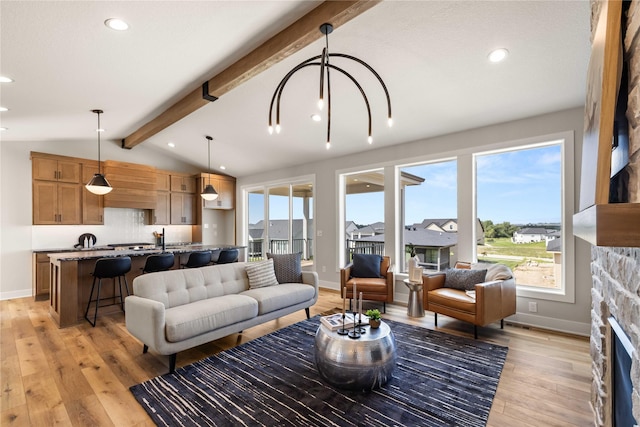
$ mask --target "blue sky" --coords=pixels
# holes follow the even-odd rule
[[[477,158],[477,186],[478,214],[481,220],[492,220],[495,224],[507,221],[513,224],[540,223],[559,223],[561,212],[561,154],[559,145],[548,146],[481,156]],[[450,161],[404,168],[408,172],[426,179],[420,186],[410,186],[406,188],[406,224],[418,223],[427,218],[457,218],[456,186],[457,168],[456,161]],[[347,196],[346,219],[360,224],[369,224],[384,220],[383,193],[367,193]],[[275,196],[270,201],[270,218],[283,219],[288,217],[287,198]],[[262,195],[250,195],[249,221],[253,224],[263,218]],[[299,200],[294,205],[294,218],[300,218],[302,206]]]

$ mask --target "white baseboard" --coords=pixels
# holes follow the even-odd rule
[[[587,323],[578,322],[561,319],[547,317],[525,313],[516,313],[516,314],[505,319],[505,321],[522,326],[536,327],[549,330],[583,336],[590,337],[591,325]]]
[[[30,287],[29,289],[25,289],[21,290],[4,292],[0,292],[0,300],[7,300],[19,298],[30,297],[32,296],[32,290]]]

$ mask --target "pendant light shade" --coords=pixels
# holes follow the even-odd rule
[[[113,189],[110,185],[105,176],[101,173],[100,152],[100,134],[102,130],[100,126],[100,115],[104,112],[101,110],[91,110],[98,115],[98,126],[97,130],[98,138],[98,173],[94,174],[91,180],[84,187],[90,192],[97,195],[103,195],[109,193]]]
[[[213,138],[210,136],[206,136],[208,143],[208,171],[209,169],[208,183],[205,187],[201,194],[202,198],[207,201],[212,201],[218,198],[218,193],[211,184],[211,180],[210,174],[211,176],[210,155],[210,144]]]

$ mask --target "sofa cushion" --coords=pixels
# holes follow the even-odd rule
[[[302,283],[301,255],[300,253],[286,254],[275,254],[267,253],[267,259],[273,259],[274,268],[277,281],[281,284],[286,283]]]
[[[255,289],[269,286],[278,285],[274,269],[274,264],[272,259],[268,259],[266,260],[248,263],[245,268],[249,279],[249,289]]]
[[[380,273],[381,269],[380,269],[382,258],[380,255],[372,254],[353,254],[353,265],[351,269],[351,277],[372,278],[377,278],[381,277]]]
[[[258,314],[260,315],[281,309],[313,299],[315,295],[315,289],[312,285],[289,283],[277,286],[267,287],[255,289],[251,289],[242,293],[241,295],[250,297],[256,300],[258,305]]]
[[[258,315],[258,304],[256,300],[242,295],[227,295],[198,301],[188,304],[170,308],[165,311],[165,333],[168,342],[179,342],[207,332],[253,318]]]
[[[461,290],[475,290],[475,284],[484,283],[487,271],[486,269],[482,270],[456,269],[445,269],[445,278],[444,287]]]

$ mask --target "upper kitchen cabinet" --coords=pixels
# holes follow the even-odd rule
[[[168,192],[171,191],[171,173],[168,171],[156,170],[156,191],[164,191]]]
[[[104,207],[148,209],[155,209],[157,201],[156,186],[156,169],[151,166],[107,160],[104,163],[105,176],[114,189],[104,196]]]
[[[179,174],[173,173],[170,178],[170,192],[196,193],[197,190],[196,185],[196,178],[191,175],[183,174]]]
[[[67,160],[60,160],[61,156],[57,156],[41,153],[35,153],[31,152],[32,162],[32,175],[33,179],[71,183],[80,183],[81,171],[81,166],[80,162],[71,159]]]
[[[104,196],[98,195],[92,193],[82,186],[81,185],[82,201],[82,224],[100,225],[104,225]],[[97,162],[88,162],[82,164],[82,183],[88,183],[99,170]]]
[[[80,172],[81,168],[80,159],[32,152],[32,177],[33,215],[32,220],[34,225],[80,224],[82,220],[81,215],[81,197]]]
[[[219,209],[230,210],[235,208],[235,178],[230,176],[213,174],[201,173],[199,180],[199,192],[201,192],[205,187],[210,182],[218,194],[218,197],[213,201],[202,200],[203,208],[214,209]]]

